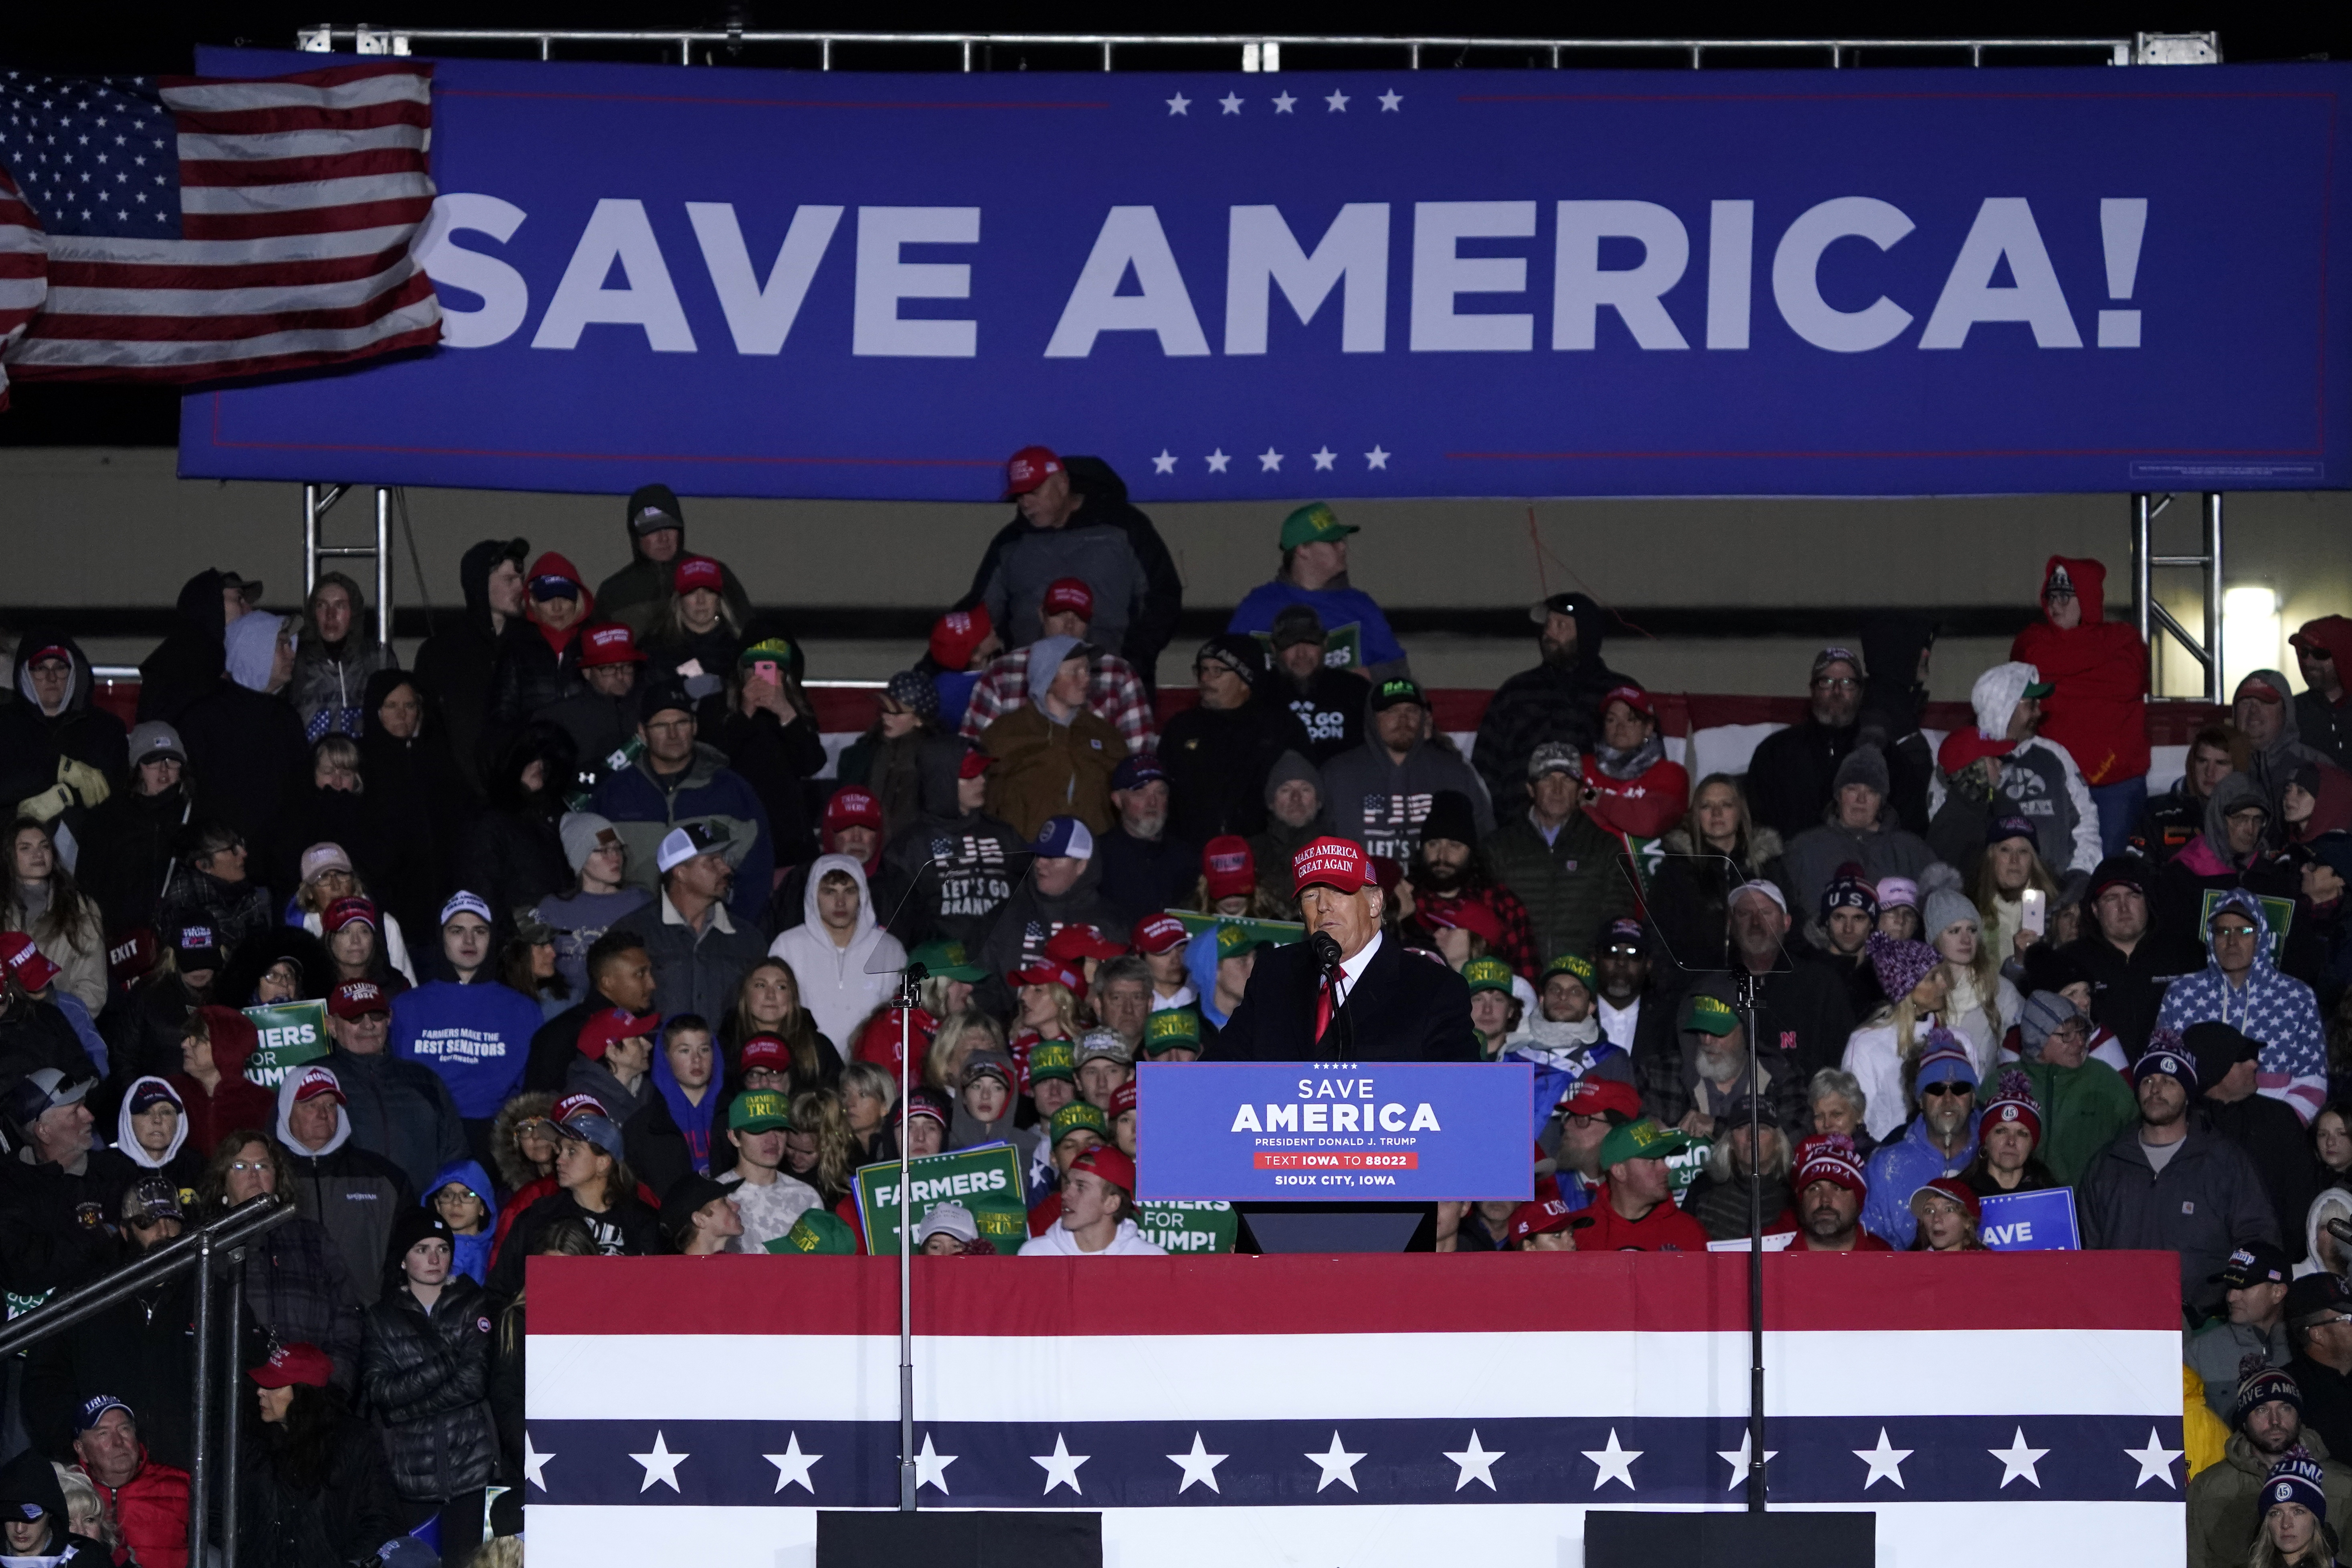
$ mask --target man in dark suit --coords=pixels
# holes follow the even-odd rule
[[[1306,844],[1294,857],[1294,875],[1309,941],[1261,950],[1240,1003],[1213,1045],[1213,1061],[1476,1061],[1482,1056],[1470,1023],[1468,987],[1451,967],[1408,954],[1381,930],[1381,894],[1363,847],[1347,839],[1323,836]],[[1338,975],[1328,981],[1310,947],[1316,933],[1327,933],[1339,946]]]

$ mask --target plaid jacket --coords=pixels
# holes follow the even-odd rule
[[[1117,654],[1098,653],[1091,661],[1087,696],[1088,709],[1118,729],[1131,753],[1156,752],[1159,738],[1152,704],[1132,665]],[[967,739],[976,740],[992,721],[1026,702],[1026,648],[1002,653],[985,666],[974,688],[959,733]]]

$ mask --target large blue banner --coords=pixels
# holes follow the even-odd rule
[[[689,494],[992,499],[1005,455],[1032,442],[1106,457],[1141,501],[1476,495],[1888,494],[2340,486],[2347,475],[2347,300],[2336,243],[2352,160],[2336,156],[2346,66],[1842,72],[866,75],[454,60],[438,65],[433,162],[441,199],[421,249],[448,315],[447,346],[422,358],[306,382],[192,395],[184,406],[184,474],[621,492],[657,477]],[[319,65],[318,57],[207,49],[200,69],[247,75]]]
[[[1527,1063],[1143,1063],[1138,1068],[1138,1197],[1145,1199],[1400,1200],[1527,1199],[1533,1188],[1525,1135],[1533,1071]]]

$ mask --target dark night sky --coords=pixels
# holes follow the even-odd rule
[[[1769,28],[1759,30],[1756,8],[1680,4],[1548,12],[1480,0],[1381,12],[1378,25],[1358,12],[1265,0],[1114,7],[929,0],[818,0],[798,6],[754,4],[736,7],[747,26],[799,30],[1196,33],[1443,32],[1469,37],[1559,33],[1591,37],[1995,37],[2127,36],[2139,31],[2220,30],[2224,58],[2238,63],[2352,57],[2352,7],[2221,7],[2218,17],[2209,0],[2146,0],[2135,5],[1828,5],[1796,0],[1771,9]],[[318,24],[326,7],[311,5],[37,5],[26,0],[0,26],[0,68],[80,73],[185,72],[197,44],[291,47],[297,27]],[[49,385],[14,388],[12,408],[0,414],[0,445],[175,444],[177,394],[165,391]],[[506,0],[391,0],[368,14],[377,25],[593,28],[724,27],[731,7],[723,3]]]

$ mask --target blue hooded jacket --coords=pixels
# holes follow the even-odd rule
[[[691,1101],[677,1081],[666,1055],[666,1028],[662,1036],[656,1039],[649,1072],[686,1143],[694,1171],[704,1176],[710,1176],[710,1157],[716,1112],[723,1100],[717,1076],[706,1087],[699,1105]]]
[[[468,1159],[452,1163],[436,1175],[425,1191],[419,1206],[437,1215],[434,1201],[441,1190],[455,1182],[465,1186],[480,1198],[486,1209],[484,1227],[478,1234],[457,1234],[454,1239],[453,1273],[461,1273],[485,1287],[498,1228],[499,1212],[494,1187],[478,1162]]]

